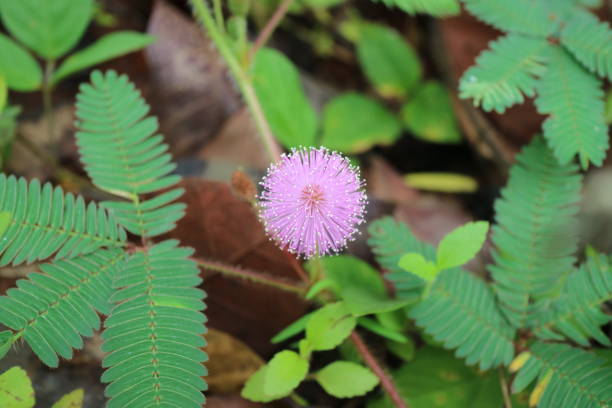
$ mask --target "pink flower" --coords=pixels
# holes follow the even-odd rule
[[[317,255],[336,253],[343,249],[349,240],[353,239],[358,225],[362,224],[367,200],[364,190],[364,184],[360,177],[358,169],[350,164],[348,159],[337,153],[322,147],[294,149],[289,155],[284,155],[278,163],[272,165],[261,183],[264,189],[260,196],[261,216],[268,234],[282,247],[307,258]]]

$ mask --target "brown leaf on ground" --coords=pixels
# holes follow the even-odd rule
[[[150,68],[153,87],[153,105],[159,117],[162,129],[175,154],[179,156],[187,155],[200,148],[213,136],[217,133],[225,121],[241,104],[239,97],[231,81],[224,63],[210,40],[204,36],[200,27],[190,18],[163,0],[156,0],[147,30],[157,40],[145,50]]]
[[[286,256],[267,238],[255,212],[249,204],[233,194],[229,185],[195,178],[184,179],[181,186],[187,190],[181,200],[188,205],[186,215],[169,237],[180,239],[183,245],[195,248],[195,256],[242,267],[294,281],[299,279]],[[274,348],[269,340],[277,332],[301,316],[306,310],[306,304],[295,295],[242,280],[225,277],[215,273],[204,272],[204,287],[208,294],[207,303],[210,326],[231,334],[250,345],[259,355],[267,356]]]
[[[209,360],[206,364],[208,370],[208,374],[206,380],[212,393],[226,393],[239,392],[248,378],[264,364],[264,361],[250,348],[243,342],[224,332],[210,328],[206,334],[207,344],[205,350],[208,354]]]

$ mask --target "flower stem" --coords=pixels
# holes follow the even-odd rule
[[[279,161],[281,154],[281,150],[264,115],[263,109],[254,89],[252,81],[245,69],[239,62],[227,41],[227,37],[219,30],[212,15],[208,5],[204,3],[204,0],[191,0],[193,11],[196,18],[203,27],[217,47],[239,87],[246,103],[252,115],[262,142],[271,161]]]
[[[298,285],[264,273],[241,268],[215,261],[198,258],[192,258],[198,265],[204,269],[221,273],[228,276],[241,278],[289,292],[295,293],[301,296],[304,295],[305,288]]]
[[[283,18],[287,13],[294,0],[283,0],[283,2],[279,5],[258,36],[253,46],[249,52],[248,60],[249,62],[253,61],[256,54],[258,50],[262,48],[268,41],[272,34],[281,22]]]
[[[354,330],[351,334],[351,338],[357,350],[364,360],[365,362],[372,370],[379,379],[381,385],[390,398],[394,406],[398,408],[409,408],[400,395],[392,379],[385,371],[370,351],[368,347],[359,334]]]

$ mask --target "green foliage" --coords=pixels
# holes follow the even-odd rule
[[[378,2],[381,2],[390,7],[394,6],[399,8],[410,14],[423,13],[429,14],[435,16],[441,17],[458,14],[460,11],[460,5],[458,0],[374,0]]]
[[[272,49],[264,48],[258,52],[252,70],[253,82],[257,96],[261,103],[265,116],[269,123],[273,132],[278,140],[286,147],[309,146],[314,144],[318,123],[317,115],[307,99],[304,92],[298,72],[293,63],[281,53]]]
[[[41,86],[43,77],[42,70],[34,58],[24,49],[18,44],[8,37],[0,33],[0,72],[6,81],[7,88],[18,91],[32,91],[37,89]]]
[[[64,193],[60,187],[53,188],[49,183],[42,186],[36,179],[29,183],[23,178],[18,179],[0,174],[0,211],[11,213],[10,224],[0,245],[0,267],[10,264],[17,265],[25,262],[29,263],[55,256],[56,259],[75,256],[94,251],[104,246],[115,247],[122,246],[126,238],[125,231],[118,227],[114,219],[103,210],[92,203],[86,205],[82,197]]]
[[[293,351],[285,350],[276,354],[270,361],[267,366],[266,373],[266,378],[264,384],[264,392],[269,395],[278,395],[285,396],[292,392],[305,378],[309,369],[309,364],[307,360]]]
[[[396,98],[404,98],[411,92],[422,75],[422,67],[417,54],[407,42],[395,31],[385,26],[376,24],[365,24],[361,29],[357,45],[357,52],[360,64],[371,83],[382,96]]]
[[[31,408],[35,405],[34,392],[31,381],[26,372],[26,371],[19,367],[12,367],[0,375],[0,403],[3,408]]]
[[[609,406],[612,401],[612,368],[607,360],[591,353],[562,344],[554,344],[536,343],[529,347],[529,352],[518,357],[515,361],[513,369],[519,369],[512,386],[514,392],[521,391],[538,378],[538,384],[530,397],[530,405],[536,405],[540,408],[574,407],[593,408],[600,408]]]
[[[325,105],[323,115],[322,144],[331,149],[351,154],[361,153],[370,149],[375,145],[389,145],[396,141],[400,135],[401,126],[397,118],[379,102],[360,94],[351,92],[337,96]]]
[[[420,253],[427,261],[435,262],[435,250],[430,246],[422,242],[415,237],[405,224],[394,220],[392,217],[385,217],[371,223],[368,229],[369,235],[368,243],[376,257],[377,262],[385,269],[391,272],[385,277],[393,282],[396,288],[398,298],[415,300],[419,297],[424,285],[423,280],[411,274],[407,273],[399,265],[400,260],[403,255],[409,252]]]
[[[108,314],[110,311],[109,298],[112,292],[112,282],[119,264],[124,255],[122,250],[105,251],[99,250],[94,253],[67,260],[58,260],[52,263],[39,265],[42,273],[32,273],[25,279],[18,281],[17,288],[8,289],[7,296],[0,297],[0,322],[15,331],[17,336],[22,336],[39,358],[50,367],[58,367],[58,355],[67,359],[72,358],[72,348],[80,349],[84,345],[81,336],[93,336],[93,330],[100,328],[100,320],[96,312]]]
[[[514,354],[513,340],[514,336],[514,329],[508,325],[499,311],[493,292],[483,281],[462,270],[448,270],[441,273],[431,289],[429,296],[412,308],[410,316],[415,319],[418,325],[424,327],[426,332],[449,348],[457,348],[456,355],[466,359],[467,364],[479,363],[480,367],[484,370],[504,364],[509,364]]]
[[[502,114],[510,106],[524,101],[524,96],[534,97],[537,83],[536,79],[542,75],[545,71],[543,52],[550,47],[545,39],[536,38],[515,34],[510,34],[490,43],[490,50],[484,50],[476,60],[476,65],[468,69],[463,75],[459,88],[461,98],[472,98],[475,106],[481,106],[486,111],[494,110]]]
[[[497,225],[493,227],[492,240],[495,247],[493,254],[494,263],[489,268],[496,283],[495,288],[505,315],[516,328],[524,326],[541,305],[538,301],[559,293],[560,286],[567,275],[572,271],[575,260],[574,255],[577,245],[577,228],[575,219],[580,198],[581,176],[577,174],[578,168],[574,164],[560,165],[540,137],[535,139],[517,157],[517,164],[511,169],[509,181],[495,205]]]
[[[182,189],[169,190],[153,198],[143,200],[139,196],[171,187],[180,180],[180,176],[169,174],[176,168],[161,135],[155,133],[159,128],[155,117],[145,117],[150,107],[144,102],[139,93],[125,75],[120,76],[112,70],[104,74],[97,71],[91,75],[91,84],[82,85],[77,100],[77,114],[79,131],[76,136],[82,160],[90,177],[98,187],[113,194],[129,199],[130,202],[107,201],[101,204],[110,210],[127,230],[138,235],[152,237],[166,232],[174,228],[176,221],[183,217],[185,205],[181,203],[170,204],[182,194]]]
[[[563,45],[583,64],[591,71],[612,80],[612,32],[608,23],[600,22],[593,14],[582,11],[573,13],[572,17],[563,28],[560,38]]]
[[[590,337],[607,346],[612,345],[607,335],[599,327],[608,323],[612,318],[609,314],[604,313],[600,308],[603,303],[612,299],[612,268],[609,257],[594,252],[581,267],[568,276],[560,296],[554,300],[550,307],[535,317],[533,332],[541,339],[561,340],[565,337],[583,346],[588,347]]]
[[[543,1],[521,0],[462,0],[469,11],[484,22],[503,31],[507,31],[536,36],[544,37],[552,33],[557,28],[557,24],[553,19],[549,19],[548,11],[546,6]],[[520,50],[516,49],[516,55],[520,55]]]
[[[349,361],[337,361],[328,365],[315,374],[315,378],[320,385],[324,388],[327,393],[338,398],[348,398],[363,395],[372,390],[379,383],[379,379],[371,371],[360,365]]]
[[[3,357],[7,354],[11,347],[15,339],[13,336],[13,332],[9,330],[5,330],[0,332],[0,359],[5,358]]]
[[[538,96],[535,101],[539,112],[550,115],[543,125],[544,135],[558,160],[563,164],[569,163],[577,153],[584,169],[591,162],[598,166],[602,164],[608,148],[608,130],[604,120],[604,109],[603,94],[600,81],[584,69],[569,55],[561,48],[550,48],[549,53],[549,67],[538,85]]]
[[[341,302],[329,304],[315,312],[308,321],[306,328],[306,339],[312,350],[319,351],[332,350],[342,343],[350,334],[356,326],[356,319],[350,313],[346,306]]]
[[[81,408],[83,404],[84,394],[84,389],[76,389],[68,394],[64,395],[61,399],[56,402],[51,408]]]
[[[89,68],[100,63],[143,48],[155,41],[153,37],[136,32],[126,31],[120,31],[108,34],[84,49],[74,53],[67,58],[53,74],[52,83],[57,83],[66,77],[84,69]]]
[[[400,258],[399,267],[417,276],[427,282],[433,282],[437,276],[439,271],[435,263],[427,260],[419,253],[408,253]]]
[[[428,81],[416,89],[413,98],[402,106],[401,117],[405,127],[413,133],[415,137],[433,143],[458,143],[461,139],[460,132],[455,118],[449,93],[447,89],[440,83],[436,81]]]
[[[202,335],[205,331],[205,317],[201,312],[204,308],[204,292],[194,287],[201,282],[196,264],[187,258],[194,252],[190,249],[178,247],[176,241],[165,241],[144,251],[135,252],[127,261],[123,270],[114,281],[116,291],[110,300],[116,304],[105,322],[103,351],[108,353],[103,362],[103,366],[108,368],[102,376],[102,381],[110,384],[106,390],[109,408],[121,407],[152,406],[169,401],[182,408],[199,407],[206,401],[202,393],[207,385],[201,377],[207,374],[201,363],[208,357],[200,348],[206,345]]]
[[[326,277],[332,282],[334,291],[339,298],[343,300],[346,307],[353,315],[357,317],[369,314],[389,312],[401,308],[410,302],[406,299],[391,299],[380,274],[365,262],[354,257],[346,255],[323,258],[321,262]]]
[[[392,373],[396,384],[403,398],[411,408],[496,408],[502,406],[502,396],[497,375],[477,373],[474,369],[465,366],[463,362],[453,357],[451,353],[431,346],[427,346],[418,350],[415,360],[408,363]],[[391,408],[396,406],[386,397],[368,404],[368,408]]]
[[[439,244],[436,253],[436,267],[441,270],[463,265],[475,256],[481,249],[485,241],[489,227],[489,223],[482,221],[467,223],[457,228],[446,235]]]
[[[31,0],[21,0],[17,2],[10,0],[0,0],[0,15],[5,26],[12,35],[43,58],[53,60],[62,56],[74,47],[83,34],[93,14],[93,0],[55,0],[51,1]]]

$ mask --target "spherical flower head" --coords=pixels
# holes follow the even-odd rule
[[[263,190],[260,196],[261,216],[267,232],[281,247],[306,258],[340,252],[357,232],[357,226],[363,222],[366,202],[364,184],[356,167],[351,165],[348,159],[337,153],[322,147],[293,149],[289,155],[284,155],[279,162],[271,166],[262,182]]]

